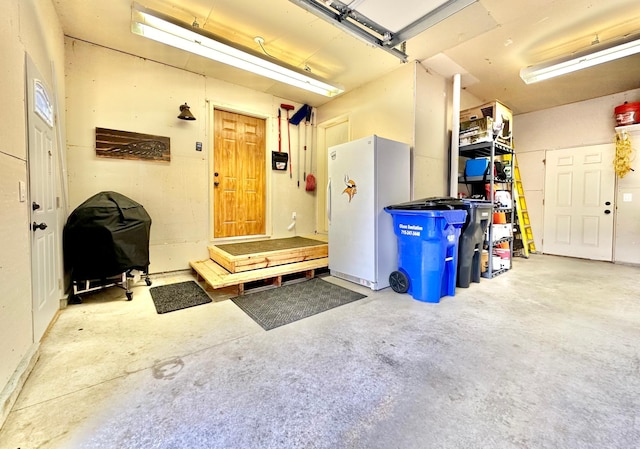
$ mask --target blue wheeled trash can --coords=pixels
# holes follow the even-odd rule
[[[460,206],[467,210],[467,219],[462,228],[459,240],[459,250],[457,280],[457,286],[463,288],[468,288],[471,282],[479,283],[481,276],[481,258],[485,233],[492,216],[493,206],[490,201],[469,199],[463,199]]]
[[[446,203],[450,200],[458,201],[452,198],[429,198],[385,207],[385,211],[392,215],[394,231],[397,237],[398,251],[398,270],[391,273],[389,280],[393,290],[399,293],[409,292],[414,299],[425,302],[438,303],[441,297],[455,295],[458,260],[458,245],[461,229],[466,220],[467,212],[464,208],[457,209],[452,205]]]

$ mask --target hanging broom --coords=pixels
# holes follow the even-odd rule
[[[313,144],[313,125],[312,121],[313,115],[313,111],[310,107],[307,112],[305,123],[305,146],[306,144],[306,127],[311,124],[311,143],[309,151],[310,155],[310,160],[309,169],[310,173],[312,170]],[[306,191],[315,191],[316,187],[316,181],[315,176],[311,173],[306,176]]]

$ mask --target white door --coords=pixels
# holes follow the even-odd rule
[[[547,151],[546,158],[544,225],[544,252],[550,254],[606,261],[612,261],[615,189],[615,176],[612,162],[614,158],[615,148],[613,144],[605,144],[584,147]]]
[[[314,160],[317,160],[317,197],[318,201],[317,206],[318,223],[317,225],[319,233],[328,233],[328,222],[326,206],[327,202],[326,191],[324,187],[327,185],[328,178],[327,169],[327,148],[349,141],[349,123],[347,118],[342,119],[318,126],[319,139],[318,140],[318,155],[313,154]]]
[[[54,135],[54,104],[50,92],[32,62],[28,59],[27,64],[28,103],[28,150],[29,182],[31,206],[31,236],[33,323],[34,341],[39,341],[59,308],[57,279],[58,267],[56,253],[58,242],[55,172],[55,157],[56,151]]]

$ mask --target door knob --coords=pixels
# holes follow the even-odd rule
[[[603,212],[606,214],[610,214],[612,212],[608,209],[607,209]]]
[[[611,202],[607,201],[606,203],[605,201],[605,205],[609,206],[610,204],[611,206]]]
[[[214,172],[214,176],[217,177],[219,176],[219,173],[218,172]]]
[[[40,209],[41,206],[37,203],[36,202],[32,202],[32,210],[36,210]]]
[[[215,183],[214,181],[214,185],[216,188],[219,184],[220,183],[216,181]]]
[[[32,230],[35,232],[37,229],[44,230],[47,228],[47,224],[43,222],[39,224],[34,221],[32,224]]]

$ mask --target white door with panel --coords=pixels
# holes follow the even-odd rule
[[[344,118],[329,123],[320,125],[318,128],[319,137],[318,142],[317,171],[317,202],[318,208],[317,212],[318,218],[318,233],[328,233],[328,220],[326,207],[327,203],[327,193],[325,187],[328,181],[327,166],[327,158],[328,148],[349,141],[349,124],[348,119]]]
[[[50,89],[46,85],[32,62],[27,59],[28,109],[28,150],[29,184],[31,207],[31,236],[33,327],[34,341],[39,341],[59,309],[57,247],[58,247],[56,185],[56,151],[54,127],[54,104]]]
[[[546,158],[544,225],[544,252],[549,254],[607,261],[612,260],[615,199],[615,175],[612,163],[616,149],[612,143],[592,146],[546,151]]]

